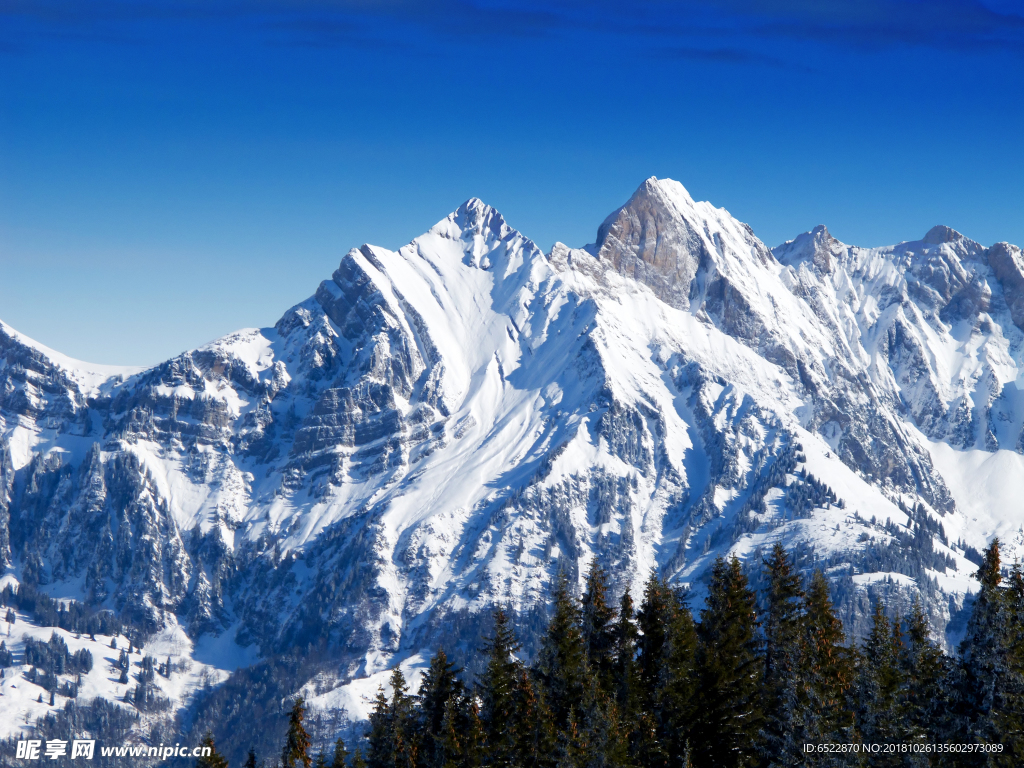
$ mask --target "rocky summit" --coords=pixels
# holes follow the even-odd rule
[[[800,569],[824,571],[850,634],[863,636],[875,601],[904,612],[918,598],[946,648],[957,643],[981,548],[998,534],[1009,557],[1024,554],[1024,391],[1024,254],[1005,242],[986,247],[938,225],[919,239],[876,249],[845,245],[820,226],[772,250],[725,210],[693,199],[679,182],[651,178],[599,227],[596,242],[579,249],[557,243],[547,255],[492,208],[474,198],[397,252],[366,244],[346,254],[332,276],[270,328],[242,330],[149,369],[118,369],[73,361],[0,324],[0,588],[22,595],[6,637],[17,661],[27,638],[60,635],[99,658],[83,689],[126,709],[127,687],[110,674],[112,647],[143,646],[168,673],[150,677],[154,696],[175,706],[137,706],[127,729],[154,728],[260,659],[317,658],[288,678],[281,695],[304,691],[312,709],[364,718],[377,683],[395,663],[414,673],[440,644],[465,657],[478,646],[494,605],[512,611],[527,655],[560,571],[577,587],[595,559],[612,573],[614,591],[638,593],[652,570],[687,588],[698,606],[714,559],[733,553],[752,566],[778,540],[795,554]],[[47,712],[33,683],[0,679],[6,737]]]

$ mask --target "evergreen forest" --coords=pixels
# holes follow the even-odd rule
[[[481,649],[482,672],[469,682],[442,651],[437,652],[414,694],[398,666],[392,670],[388,690],[379,689],[367,731],[351,751],[340,738],[329,753],[314,753],[303,723],[306,708],[301,698],[292,706],[287,737],[280,755],[248,755],[245,767],[278,766],[285,768],[777,768],[801,766],[1022,766],[1024,755],[1024,573],[1017,564],[1003,571],[997,539],[985,552],[977,575],[980,585],[959,653],[947,656],[933,637],[919,603],[904,616],[889,616],[877,604],[870,633],[859,647],[849,642],[831,602],[828,583],[819,570],[805,583],[785,550],[778,545],[762,560],[764,593],[755,594],[738,559],[718,559],[713,568],[705,605],[695,618],[684,593],[652,575],[637,606],[628,591],[613,606],[606,573],[594,566],[581,599],[575,598],[565,577],[558,580],[546,634],[531,666],[519,660],[514,626],[508,614],[499,609]],[[213,756],[199,760],[199,768],[224,768],[228,763],[213,747]]]

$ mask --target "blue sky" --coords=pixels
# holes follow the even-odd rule
[[[916,238],[940,222],[984,243],[1024,240],[1024,4],[1017,0],[653,0],[531,3],[269,0],[192,2],[80,0],[0,0],[0,318],[51,347],[98,363],[151,364],[240,327],[272,324],[286,308],[311,294],[349,248],[367,241],[396,249],[473,195],[483,198],[547,251],[556,239],[577,246],[593,240],[598,224],[649,175],[679,179],[694,196],[727,208],[772,246],[823,222],[844,242],[874,246]]]

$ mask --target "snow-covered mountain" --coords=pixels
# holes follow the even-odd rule
[[[873,598],[903,607],[919,595],[939,633],[955,641],[977,549],[998,533],[1024,553],[1024,399],[1016,381],[1024,369],[1024,255],[1013,245],[982,246],[943,226],[896,246],[868,250],[838,243],[822,226],[772,250],[726,211],[692,199],[679,182],[651,178],[600,226],[596,243],[577,250],[559,243],[547,255],[482,201],[471,200],[398,252],[367,245],[350,251],[310,299],[288,310],[273,328],[243,330],[150,369],[113,369],[69,360],[0,324],[0,554],[7,581],[112,611],[136,629],[136,639],[211,667],[206,683],[257,657],[316,647],[331,660],[333,673],[308,690],[315,706],[361,710],[367,682],[398,661],[413,669],[439,645],[475,649],[490,607],[500,602],[518,613],[527,650],[559,569],[580,580],[594,558],[612,572],[616,589],[638,592],[653,568],[691,588],[696,602],[713,558],[731,551],[754,563],[763,547],[779,539],[808,567],[825,569],[850,631],[860,633]],[[166,694],[186,703],[197,683]]]

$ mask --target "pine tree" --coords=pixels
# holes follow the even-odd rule
[[[347,768],[348,751],[342,738],[338,738],[335,743],[333,754],[333,758],[331,764],[331,768]]]
[[[554,731],[551,724],[551,714],[540,692],[534,684],[530,673],[514,655],[519,648],[508,617],[500,608],[495,614],[495,623],[492,637],[486,639],[484,651],[489,661],[478,682],[479,697],[482,705],[479,719],[484,742],[481,749],[474,754],[467,748],[467,762],[479,754],[483,764],[489,766],[519,766],[523,768],[538,768],[551,764],[555,748]]]
[[[464,714],[466,724],[461,738],[458,742],[457,748],[461,752],[459,764],[462,768],[479,768],[483,763],[486,738],[476,697],[466,697]],[[445,768],[453,768],[450,764],[446,763]]]
[[[1021,635],[1024,630],[1021,619],[1024,614],[1024,579],[1017,564],[1011,569],[1008,584],[1003,586],[1000,542],[996,538],[984,552],[983,561],[976,575],[980,585],[960,650],[961,662],[954,680],[955,740],[983,744],[1002,744],[1003,753],[967,756],[963,761],[964,766],[1017,766],[1024,755],[1024,648]]]
[[[1004,750],[993,762],[998,765],[1024,765],[1024,573],[1019,562],[1015,562],[1011,568],[1004,598],[1006,606],[1008,631],[1006,654],[1007,677],[1004,682],[1004,709],[998,714],[996,723]]]
[[[658,692],[664,682],[666,651],[671,622],[671,591],[664,582],[653,572],[645,585],[644,597],[637,619],[640,632],[638,643],[638,663],[642,694],[646,699],[647,708],[653,710]]]
[[[515,763],[525,768],[549,768],[554,765],[558,745],[556,732],[552,722],[552,714],[543,696],[542,690],[536,685],[530,671],[520,664],[514,694],[514,716],[509,728],[513,740]],[[563,743],[570,748],[561,750],[561,756],[570,758],[564,765],[573,765],[574,750],[578,742],[576,738],[570,737]]]
[[[635,760],[644,765],[657,766],[678,766],[683,759],[692,726],[695,701],[694,697],[697,680],[695,675],[696,635],[692,616],[682,596],[653,574],[645,585],[644,600],[638,615],[640,634],[638,641],[637,677],[639,681],[639,693],[628,720],[633,726],[630,734],[631,752]]]
[[[803,758],[799,736],[803,732],[801,692],[804,681],[801,676],[801,636],[804,624],[803,611],[803,593],[798,576],[782,544],[776,543],[764,564],[767,581],[766,608],[764,616],[765,663],[763,703],[765,722],[762,731],[762,754],[769,766],[786,766],[798,763]]]
[[[205,747],[210,749],[210,755],[202,755],[196,760],[195,768],[227,768],[228,764],[227,760],[217,752],[211,731],[207,731],[201,741],[200,746],[201,750],[205,751]]]
[[[367,761],[369,768],[414,768],[416,760],[414,700],[408,693],[408,687],[400,667],[393,668],[389,682],[392,690],[392,696],[389,701],[382,688],[378,691],[374,710],[370,716],[369,748]]]
[[[634,705],[634,720],[631,738],[631,751],[634,758],[642,765],[654,768],[668,765],[669,759],[668,745],[664,742],[661,712],[662,693],[668,676],[666,664],[672,620],[672,605],[671,592],[665,583],[653,571],[645,586],[643,600],[637,616],[638,629],[636,670],[638,683],[637,700]]]
[[[606,768],[631,768],[634,764],[631,756],[630,745],[631,722],[623,717],[614,701],[602,692],[590,712],[585,713],[582,725],[588,747],[584,762],[589,766],[602,766]]]
[[[257,768],[257,760],[255,752],[253,749],[250,749],[247,754],[246,761],[243,768]]]
[[[1008,645],[1011,632],[1006,602],[1001,591],[1002,578],[999,540],[995,538],[984,554],[983,562],[976,575],[980,586],[960,649],[961,667],[957,697],[959,721],[957,731],[959,739],[975,743],[1001,743],[1003,735],[1000,731],[999,720],[1008,703],[1005,699],[1006,684],[1010,677]],[[983,757],[967,757],[963,765],[984,765],[987,759]]]
[[[595,557],[588,574],[585,591],[582,600],[582,631],[589,665],[601,690],[610,697],[615,697],[615,656],[616,636],[615,611],[608,602],[608,585],[607,574],[597,562]]]
[[[378,689],[374,702],[374,707],[369,716],[369,729],[367,736],[368,768],[394,768],[393,757],[393,739],[390,731],[389,714],[389,702],[382,684]]]
[[[614,689],[613,694],[621,717],[628,720],[633,716],[638,707],[638,698],[639,674],[636,657],[639,634],[634,619],[634,609],[630,592],[627,588],[621,599],[618,617],[613,630],[614,635],[613,662]]]
[[[670,766],[684,765],[688,753],[692,727],[696,714],[698,680],[696,671],[697,639],[696,629],[691,612],[682,593],[670,591],[668,603],[670,607],[668,642],[666,646],[662,689],[658,697],[656,721],[660,732],[659,739],[666,746]]]
[[[801,699],[802,705],[798,725],[803,735],[797,740],[811,743],[842,742],[845,730],[853,726],[853,716],[850,701],[856,670],[856,652],[848,647],[842,623],[836,614],[830,597],[828,581],[820,571],[816,570],[806,590],[800,654]]]
[[[607,604],[606,574],[595,564],[588,576],[588,585],[583,604],[579,605],[570,593],[567,580],[560,575],[555,589],[554,612],[538,656],[537,675],[544,685],[543,700],[550,703],[551,717],[558,743],[556,758],[559,765],[620,765],[628,754],[628,740],[621,725],[614,699],[614,651],[615,639],[614,612]]]
[[[946,728],[940,726],[949,708],[944,685],[948,672],[941,648],[932,640],[930,626],[919,600],[915,600],[907,620],[906,647],[903,663],[906,686],[906,702],[905,707],[906,729],[905,735],[908,741],[924,743],[937,743],[946,736]]]
[[[701,613],[701,621],[697,629],[698,645],[699,704],[691,741],[694,762],[728,768],[755,765],[758,759],[758,737],[763,721],[760,699],[760,689],[764,673],[755,600],[737,557],[727,561],[718,557],[712,568],[706,606]]]
[[[284,768],[310,768],[313,759],[309,755],[311,743],[303,724],[305,713],[304,699],[300,696],[296,698],[289,716],[289,726],[281,760]]]
[[[883,611],[881,604],[876,602],[871,629],[862,649],[863,663],[860,668],[858,688],[858,723],[862,740],[868,743],[901,743],[907,740],[907,703],[905,670],[901,662],[905,652],[899,617],[890,621]],[[881,754],[874,756],[874,763],[880,766],[901,765],[904,757],[898,754]]]
[[[636,656],[638,645],[639,633],[634,620],[634,609],[631,594],[627,587],[622,596],[617,620],[613,629],[614,639],[613,655],[614,701],[617,720],[619,724],[619,735],[626,748],[626,754],[618,763],[629,763],[640,750],[641,740],[641,729],[637,726],[640,721],[640,679]]]
[[[350,768],[368,768],[366,762],[360,749],[356,748],[353,754],[352,760]]]
[[[318,754],[313,763],[314,768],[328,768],[328,764],[326,754],[322,751],[318,753]]]
[[[581,618],[580,609],[569,590],[568,582],[564,574],[560,573],[556,582],[554,598],[554,610],[538,655],[536,670],[544,685],[552,713],[555,727],[564,733],[569,722],[579,723],[581,709],[587,706],[592,695],[591,675],[587,658],[587,649],[581,628]]]
[[[439,751],[439,743],[443,736],[443,724],[451,704],[454,721],[450,724],[454,728],[460,726],[458,715],[464,694],[464,688],[454,664],[450,663],[443,650],[438,650],[421,682],[415,729],[417,764],[425,768],[442,768],[446,760],[458,759],[458,755]]]
[[[444,713],[439,727],[433,739],[432,757],[432,765],[438,768],[458,768],[463,764],[465,755],[464,739],[468,734],[463,729],[457,700],[454,696],[448,698],[444,704]]]
[[[398,768],[413,768],[416,762],[415,737],[415,699],[408,694],[408,687],[401,669],[396,666],[392,673],[390,681],[392,689],[392,698],[390,708],[390,712],[395,743],[395,758],[394,765]]]
[[[481,719],[486,742],[486,764],[502,768],[515,766],[516,754],[516,741],[514,732],[520,664],[513,654],[519,649],[507,614],[500,608],[495,612],[493,636],[487,639],[483,650],[487,657],[487,665],[480,679],[480,694],[482,702]]]

